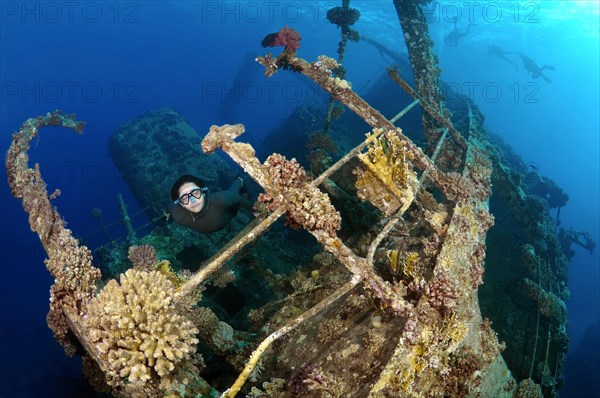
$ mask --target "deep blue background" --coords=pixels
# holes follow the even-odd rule
[[[112,130],[143,112],[165,106],[174,107],[203,135],[211,124],[244,122],[248,132],[244,139],[259,147],[263,136],[297,105],[323,95],[288,72],[280,72],[267,81],[257,63],[250,67],[255,81],[235,88],[231,86],[247,51],[262,55],[260,41],[265,35],[287,25],[299,30],[303,38],[299,55],[311,61],[320,53],[335,57],[340,31],[325,20],[326,10],[340,3],[307,1],[241,2],[111,2],[25,2],[1,1],[0,6],[0,126],[2,154],[10,146],[10,136],[25,119],[60,108],[89,123],[82,137],[69,131],[45,129],[33,146],[32,160],[39,162],[50,189],[61,188],[62,194],[55,203],[71,229],[82,236],[97,228],[90,209],[100,207],[108,224],[118,219],[116,192],[123,192],[133,213],[137,206],[107,155],[106,142]],[[527,162],[535,162],[541,173],[555,180],[571,197],[561,216],[564,226],[589,231],[599,242],[599,51],[598,4],[594,1],[522,2],[433,2],[427,9],[444,79],[474,99],[484,112],[489,130],[505,138]],[[45,324],[51,280],[43,265],[44,254],[37,236],[29,231],[27,218],[19,202],[11,197],[4,176],[1,180],[0,327],[0,397],[70,397],[87,395],[78,360],[65,358]],[[570,270],[569,316],[572,354],[568,361],[576,371],[568,372],[564,396],[580,397],[580,387],[591,386],[591,377],[600,378],[598,332],[600,276],[598,250],[592,255],[578,249]],[[355,28],[400,53],[405,51],[397,17],[390,1],[352,1],[363,15]],[[363,94],[374,77],[384,72],[387,62],[366,43],[349,43],[345,65],[354,88]],[[509,51],[523,52],[542,64],[553,64],[557,70],[546,72],[552,83],[531,79],[523,71],[487,55],[487,45],[494,43]],[[453,27],[454,18],[461,30],[474,21],[470,34],[453,47],[443,44],[443,38]],[[216,111],[224,96],[237,105],[232,120],[223,120]],[[89,243],[102,244],[102,236],[92,235]]]

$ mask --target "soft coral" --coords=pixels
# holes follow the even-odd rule
[[[286,49],[283,50],[288,53],[295,53],[299,49],[301,37],[297,31],[286,26],[277,32],[268,34],[262,41],[261,43],[263,47],[269,47],[282,46]]]

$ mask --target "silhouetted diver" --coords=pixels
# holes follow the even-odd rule
[[[517,71],[518,67],[519,66],[505,55],[510,54],[516,54],[513,52],[507,52],[500,48],[499,46],[495,45],[488,45],[488,54],[491,56],[495,56],[509,63],[515,67],[515,72]]]
[[[370,44],[376,48],[383,59],[387,62],[383,56],[386,55],[390,57],[397,63],[401,63],[405,62],[405,58],[404,58],[398,53],[391,50],[380,43],[361,34],[360,40],[369,44]]]
[[[476,25],[473,23],[469,23],[466,28],[465,32],[461,32],[457,29],[456,22],[454,22],[454,30],[447,34],[445,38],[444,39],[444,43],[447,45],[451,46],[455,46],[458,44],[458,40],[468,34],[470,26]]]
[[[551,80],[545,76],[542,72],[545,69],[551,70],[555,70],[555,67],[551,65],[545,65],[541,67],[538,66],[533,59],[530,58],[521,53],[518,53],[522,60],[525,68],[527,72],[531,74],[531,77],[535,79],[541,76],[547,83],[551,83]]]

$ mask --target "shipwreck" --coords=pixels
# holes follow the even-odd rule
[[[231,230],[208,237],[191,237],[178,226],[162,224],[145,236],[137,236],[122,204],[128,237],[93,252],[75,238],[51,202],[60,192],[48,193],[38,166],[28,166],[28,145],[44,126],[62,126],[81,133],[86,125],[59,111],[27,120],[13,138],[6,160],[10,188],[28,213],[31,229],[38,234],[48,256],[45,265],[54,278],[47,322],[66,354],[82,356],[84,375],[97,390],[118,397],[302,397],[551,397],[559,394],[568,341],[566,322],[568,245],[559,239],[549,208],[565,206],[567,197],[556,187],[537,179],[535,189],[552,188],[551,194],[537,195],[514,155],[487,134],[477,105],[465,98],[448,110],[442,94],[438,63],[419,1],[394,1],[403,32],[413,76],[400,68],[389,68],[387,81],[408,93],[411,101],[388,118],[354,92],[342,66],[347,40],[361,40],[351,26],[361,15],[346,1],[327,15],[342,31],[338,60],[323,55],[311,62],[297,56],[300,34],[286,27],[263,41],[266,45],[284,47],[281,53],[257,57],[268,77],[278,73],[302,73],[331,96],[322,127],[310,135],[309,169],[284,154],[273,153],[261,162],[250,144],[243,142],[243,124],[214,126],[200,139],[180,115],[170,108],[152,112],[114,132],[109,145],[113,159],[128,156],[128,162],[116,163],[132,187],[156,185],[137,198],[151,217],[161,213],[158,204],[168,190],[168,176],[155,177],[162,169],[134,153],[143,151],[182,167],[198,167],[209,184],[217,185],[237,175],[218,153],[222,150],[262,188],[257,205],[260,215],[236,220]],[[355,146],[335,155],[332,122],[345,106],[371,127]],[[412,109],[420,109],[423,134],[419,145],[395,125]],[[136,136],[134,131],[144,131],[145,141]]]

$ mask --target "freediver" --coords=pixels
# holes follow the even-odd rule
[[[248,199],[240,195],[244,182],[241,177],[236,178],[228,189],[221,192],[209,193],[204,181],[197,177],[190,175],[182,175],[173,185],[171,191],[172,203],[164,210],[166,218],[172,217],[175,222],[198,232],[205,233],[216,232],[226,227],[242,207],[252,212],[252,207]]]
[[[454,30],[447,34],[444,39],[444,43],[449,46],[455,46],[458,44],[458,40],[465,36],[469,33],[469,27],[477,24],[473,23],[469,23],[467,26],[466,30],[463,32],[459,31],[457,27],[456,20],[454,23]]]
[[[508,52],[503,50],[503,49],[496,45],[488,45],[488,53],[490,56],[494,56],[501,59],[515,67],[515,73],[517,72],[518,66],[518,65],[507,57],[508,54],[516,54],[513,52]]]
[[[541,67],[536,64],[534,60],[527,56],[521,53],[518,53],[523,63],[525,70],[530,74],[533,79],[535,79],[541,76],[547,83],[551,83],[551,80],[545,76],[542,72],[545,69],[551,70],[555,70],[555,67],[551,65],[545,65]]]

